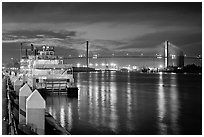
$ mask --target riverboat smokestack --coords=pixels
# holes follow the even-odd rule
[[[34,51],[34,52],[35,57],[38,53],[38,51],[37,47]]]
[[[22,42],[20,45],[20,61],[22,57]]]
[[[88,52],[89,54],[88,43],[89,44],[87,40],[86,44],[87,44],[86,46],[87,50],[86,48],[87,52],[86,57],[87,69],[89,66],[89,60],[88,55],[89,57]]]
[[[27,49],[26,47],[25,51],[26,59],[28,56]]]
[[[34,48],[33,44],[31,44],[31,50],[33,53]]]

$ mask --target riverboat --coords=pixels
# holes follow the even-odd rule
[[[53,92],[61,93],[64,92],[70,92],[70,93],[74,92],[74,94],[78,93],[78,88],[75,86],[73,74],[73,70],[72,66],[68,64],[64,64],[63,61],[62,57],[56,56],[55,53],[54,47],[52,47],[44,45],[41,47],[34,47],[31,43],[31,49],[28,56],[28,49],[25,50],[26,54],[22,58],[20,62],[20,76],[24,82],[28,83],[33,89],[37,89],[44,92],[46,91]]]

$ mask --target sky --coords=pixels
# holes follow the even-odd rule
[[[70,55],[75,56],[85,54],[85,49],[86,41],[88,40],[90,44],[90,55],[97,54],[102,55],[138,55],[142,54],[147,55],[163,54],[163,42],[167,40],[184,52],[187,56],[196,56],[202,54],[202,2],[181,2],[183,3],[176,2],[172,3],[168,2],[163,3],[153,2],[147,2],[143,3],[135,2],[125,2],[121,3],[117,2],[108,3],[96,2],[98,3],[84,2],[74,3],[66,2],[68,3],[57,2],[53,3],[49,2],[41,3],[25,3],[21,2],[15,3],[11,3],[2,2],[2,49],[3,63],[8,61],[12,58],[19,58],[20,43],[23,42],[24,49],[32,43],[36,46],[40,46],[43,44],[56,47],[57,54],[66,57]]]

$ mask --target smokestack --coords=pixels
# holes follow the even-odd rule
[[[31,45],[31,51],[35,50],[34,49],[34,47],[32,43]]]
[[[88,40],[87,42],[87,48],[86,46],[87,50],[86,48],[87,52],[86,57],[87,69],[89,66],[89,60],[88,55],[89,57],[88,52],[89,54],[88,44]]]
[[[22,57],[22,42],[20,45],[20,61]]]
[[[25,51],[26,59],[28,56],[27,49],[26,47]]]
[[[36,56],[38,52],[38,51],[37,47],[34,51],[34,55]]]

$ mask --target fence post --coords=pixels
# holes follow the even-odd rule
[[[29,84],[24,84],[24,86],[20,88],[19,93],[19,123],[21,123],[25,124],[26,118],[26,114],[25,116],[26,112],[26,100],[28,97],[32,92],[29,86],[27,85]]]
[[[36,133],[40,135],[44,135],[45,131],[45,112],[46,106],[45,101],[38,91],[36,89],[26,100],[26,124],[30,126],[31,126],[31,127],[35,132],[36,130]]]

